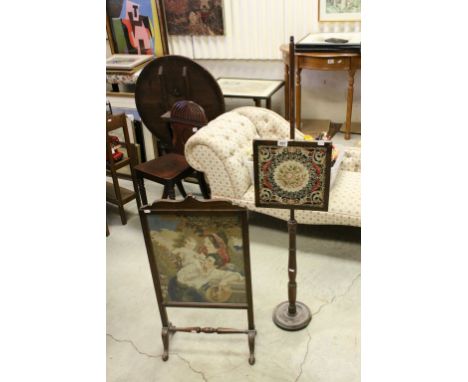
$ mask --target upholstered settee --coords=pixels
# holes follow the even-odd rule
[[[187,141],[185,148],[185,155],[188,162],[194,169],[204,172],[211,188],[212,198],[217,199],[228,199],[251,210],[279,218],[285,220],[289,220],[289,209],[255,208],[254,188],[252,176],[252,165],[249,161],[252,153],[252,140],[257,139],[288,139],[290,130],[289,122],[271,110],[254,107],[241,107],[221,115],[202,128]],[[295,215],[298,223],[303,224],[360,226],[360,165],[360,148],[352,147],[345,150],[343,159],[330,193],[328,212],[324,212],[305,210],[297,210]],[[295,139],[303,139],[303,134],[297,130]]]

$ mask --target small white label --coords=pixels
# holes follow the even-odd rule
[[[325,145],[325,141],[321,140],[319,140],[318,143],[319,146],[324,146]]]
[[[143,212],[147,214],[148,214],[152,211],[151,210],[145,209]]]
[[[278,140],[278,146],[283,147],[287,147],[288,145],[288,140]]]
[[[193,127],[192,129],[192,133],[193,131],[194,133],[198,131],[198,128],[197,127]]]
[[[334,64],[334,59],[328,59],[327,62],[329,64]]]

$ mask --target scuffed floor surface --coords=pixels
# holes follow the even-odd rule
[[[162,361],[161,324],[136,204],[132,202],[126,205],[128,224],[122,227],[116,207],[107,205],[107,216],[110,232],[107,243],[107,382],[136,382],[207,381],[211,382],[268,381],[358,382],[360,378],[360,230],[352,227],[322,227],[300,226],[297,235],[298,299],[308,305],[314,317],[306,329],[296,332],[286,332],[276,327],[272,321],[272,312],[277,304],[287,299],[287,276],[288,238],[286,222],[257,214],[251,215],[249,228],[255,322],[257,331],[256,344],[256,363],[252,367],[248,363],[248,344],[246,334],[230,335],[178,333],[170,339],[170,356],[167,362]],[[169,319],[175,326],[198,326],[247,328],[247,311],[168,308]],[[147,181],[148,199],[153,200],[161,195],[161,187]],[[186,190],[196,195],[199,191],[196,185],[186,184]]]

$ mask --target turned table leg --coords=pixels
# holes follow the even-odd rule
[[[285,70],[284,74],[285,82],[284,94],[285,114],[285,119],[289,121],[290,111],[290,104],[291,106],[290,100],[290,96],[289,89],[290,91],[289,76],[289,66],[285,64]]]
[[[348,72],[348,81],[347,104],[346,118],[345,133],[345,139],[348,140],[350,139],[351,131],[351,123],[352,109],[353,99],[354,81],[354,77],[356,70],[357,69],[350,69]]]

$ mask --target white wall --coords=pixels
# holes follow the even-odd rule
[[[344,122],[346,115],[347,72],[330,72],[302,70],[302,119],[328,119],[334,122]],[[284,69],[283,62],[278,60],[195,60],[209,70],[214,77],[235,77],[269,79],[284,79]],[[360,108],[361,104],[361,86],[360,82],[361,72],[357,71],[355,77],[355,83],[352,122],[361,122]],[[284,88],[275,94],[272,100],[272,109],[284,116]],[[248,104],[254,105],[253,101],[245,100],[226,99],[226,105],[228,110],[234,107]]]
[[[318,0],[224,0],[224,22],[225,32],[224,36],[169,36],[169,42],[170,52],[197,59],[282,59],[279,49],[280,45],[289,41],[289,37],[293,35],[297,41],[309,33],[314,32],[333,32],[360,31],[360,22],[338,22],[318,23]]]

